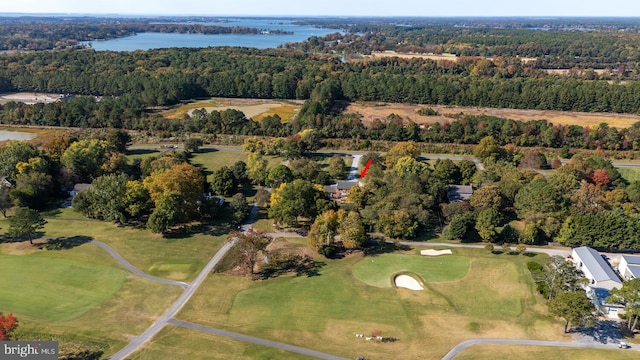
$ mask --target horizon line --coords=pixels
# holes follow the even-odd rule
[[[31,17],[44,16],[69,16],[73,17],[92,16],[106,17],[110,16],[117,17],[208,17],[268,18],[280,18],[284,17],[301,18],[415,18],[413,19],[430,18],[481,18],[485,19],[489,18],[520,18],[544,20],[565,19],[569,18],[578,19],[590,18],[599,19],[609,18],[626,19],[638,19],[640,16],[606,15],[505,15],[338,15],[278,14],[261,15],[257,14],[178,14],[156,13],[101,13],[49,12],[39,13],[17,12],[0,12],[0,16],[6,15]]]

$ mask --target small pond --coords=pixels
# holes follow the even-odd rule
[[[36,133],[23,132],[15,131],[0,130],[0,141],[11,140],[30,140],[38,136],[37,135]]]

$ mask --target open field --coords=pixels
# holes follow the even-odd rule
[[[469,258],[457,256],[450,256],[435,258],[428,258],[416,255],[388,254],[382,254],[382,255],[365,259],[355,265],[352,269],[354,276],[360,280],[370,285],[381,287],[392,287],[392,281],[391,276],[395,273],[402,271],[412,272],[420,276],[424,282],[439,282],[456,281],[461,279],[466,276],[469,270]]]
[[[200,109],[204,108],[208,112],[215,111],[223,111],[229,109],[234,109],[243,112],[247,118],[253,118],[258,121],[266,116],[278,114],[283,121],[287,121],[294,117],[300,108],[302,103],[298,101],[289,100],[285,101],[276,100],[223,98],[213,98],[205,100],[199,100],[189,103],[177,106],[163,112],[162,115],[171,119],[179,119],[185,114],[190,114],[196,109]]]
[[[626,360],[637,359],[638,355],[637,351],[586,349],[579,349],[548,347],[520,346],[509,345],[478,345],[467,348],[454,359],[459,360],[509,360],[513,359],[526,360],[551,359],[558,360],[598,360],[602,359],[613,360]]]
[[[207,333],[171,325],[166,327],[157,335],[153,338],[151,343],[140,351],[130,356],[130,360],[182,359],[186,360],[209,359],[218,359],[222,360],[233,359],[244,359],[249,360],[262,359],[266,360],[271,359],[288,360],[301,359],[314,359],[306,356],[268,347],[261,346]]]
[[[211,172],[213,172],[224,166],[232,166],[235,162],[240,161],[247,162],[248,152],[233,150],[226,150],[223,148],[218,148],[214,149],[206,149],[198,153],[194,153],[190,163],[195,165],[199,165]],[[263,156],[268,162],[268,167],[273,167],[279,164],[281,164],[284,159],[276,156]]]
[[[127,342],[129,338],[142,332],[180,294],[181,288],[155,283],[141,279],[127,272],[103,250],[91,244],[83,244],[66,250],[46,250],[31,246],[26,242],[0,244],[0,261],[3,275],[0,279],[0,287],[13,290],[0,293],[0,312],[14,312],[20,323],[18,331],[25,339],[54,337],[61,340],[61,347],[79,343],[95,345],[107,353],[113,352]]]
[[[362,115],[362,120],[365,125],[371,124],[374,119],[385,119],[391,114],[399,115],[406,121],[411,120],[419,124],[428,124],[436,122],[452,122],[451,116],[463,113],[469,115],[486,115],[525,121],[544,119],[554,124],[589,126],[595,127],[602,123],[606,123],[610,126],[620,128],[630,127],[634,123],[640,121],[640,115],[607,113],[590,113],[536,110],[503,109],[453,106],[401,104],[391,103],[352,103],[346,108],[345,113],[357,113]],[[439,116],[420,116],[417,111],[423,108],[432,108],[438,112]]]
[[[455,249],[454,256],[470,258],[470,273],[460,280],[441,283],[427,283],[426,291],[373,287],[357,280],[351,271],[358,262],[379,258],[354,254],[340,260],[318,260],[326,262],[317,276],[284,277],[261,281],[222,275],[211,275],[178,317],[186,321],[311,348],[323,352],[352,358],[363,356],[378,359],[406,359],[427,358],[438,359],[459,342],[476,337],[501,337],[569,340],[568,336],[563,336],[561,322],[547,315],[544,300],[537,294],[525,264],[542,256],[533,257],[490,255],[483,250]],[[398,341],[383,343],[368,342],[354,337],[354,333],[368,334],[375,329],[382,330],[382,336],[394,338]],[[404,256],[414,256],[426,260],[412,252],[407,252]],[[437,258],[444,262],[448,257]]]

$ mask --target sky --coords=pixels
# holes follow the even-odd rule
[[[28,13],[85,14],[156,15],[215,15],[278,16],[286,15],[313,16],[409,16],[424,17],[435,16],[439,17],[462,16],[543,16],[547,17],[570,16],[607,16],[640,17],[640,0],[447,0],[317,0],[313,1],[305,0],[106,0],[0,0],[0,13]]]

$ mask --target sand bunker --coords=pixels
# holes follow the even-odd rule
[[[424,289],[417,280],[410,276],[406,275],[397,275],[394,280],[396,287],[419,291],[420,290],[424,290]]]
[[[421,250],[421,255],[428,256],[438,256],[443,255],[452,254],[452,251],[450,249],[440,250],[426,249],[428,250]]]

